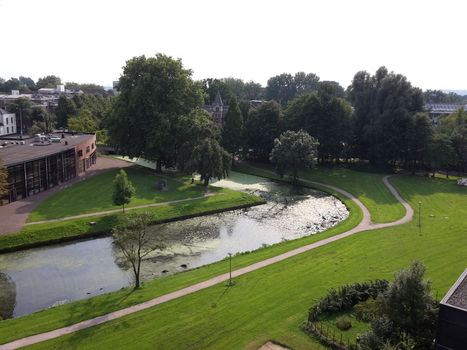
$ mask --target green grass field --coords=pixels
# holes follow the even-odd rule
[[[307,309],[330,288],[343,284],[378,278],[392,279],[393,273],[406,266],[414,259],[419,259],[427,266],[428,276],[432,279],[434,292],[440,298],[464,269],[467,239],[467,189],[459,187],[452,181],[405,176],[399,176],[390,180],[415,209],[422,201],[422,233],[417,226],[418,220],[402,226],[361,233],[237,278],[235,286],[229,288],[222,284],[132,315],[95,327],[33,346],[39,349],[107,349],[111,348],[128,349],[134,348],[145,349],[255,349],[268,340],[275,340],[296,349],[319,349],[316,342],[300,330],[300,326],[307,316]],[[150,282],[140,291],[130,294],[126,290],[44,311],[17,319],[0,322],[0,343],[68,324],[140,301],[183,287],[227,270],[227,260],[209,266]],[[237,268],[355,226],[359,219],[359,211],[347,203],[352,211],[350,218],[339,226],[316,236],[284,243],[233,258],[233,266]]]
[[[334,168],[321,166],[301,173],[299,176],[307,180],[315,181],[335,186],[344,189],[358,197],[365,205],[371,213],[372,221],[376,223],[382,223],[391,222],[401,218],[405,213],[403,206],[395,199],[383,183],[382,178],[386,175],[379,173],[356,169],[340,168]],[[236,166],[236,170],[269,177],[277,177],[263,170],[274,171],[273,166],[255,164],[252,166],[248,163],[243,163]]]
[[[118,170],[113,170],[90,178],[82,182],[75,184],[56,193],[40,204],[28,217],[28,222],[32,222],[59,218],[120,208],[112,204],[113,182]],[[191,184],[187,177],[181,177],[157,176],[154,171],[142,167],[137,166],[125,169],[136,191],[130,203],[127,207],[131,207],[149,204],[176,200],[193,197],[198,197],[204,195],[204,189],[201,185]],[[162,180],[167,181],[168,186],[168,190],[162,192],[155,189],[156,182]]]

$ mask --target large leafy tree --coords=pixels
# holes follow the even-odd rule
[[[192,71],[184,68],[181,61],[162,54],[157,54],[156,56],[147,58],[143,56],[135,57],[127,61],[123,74],[119,81],[119,93],[112,112],[106,122],[111,141],[119,151],[128,156],[140,156],[157,162],[157,171],[162,171],[162,164],[173,165],[176,159],[177,150],[183,141],[180,136],[182,117],[188,115],[202,104],[202,94],[199,86],[192,81],[191,77]]]
[[[441,119],[438,131],[445,134],[449,136],[455,154],[455,158],[452,164],[456,166],[459,171],[465,172],[467,165],[467,111],[466,113],[462,107],[457,112],[451,115]]]
[[[307,74],[303,72],[299,72],[293,75],[285,73],[272,77],[268,80],[266,88],[266,99],[277,101],[281,106],[286,106],[290,100],[299,95],[307,92],[319,90],[319,77],[312,73]]]
[[[408,138],[408,150],[407,161],[410,162],[411,169],[414,174],[418,164],[422,167],[424,162],[428,155],[430,145],[432,141],[433,131],[431,124],[428,117],[425,113],[417,113],[409,125]]]
[[[303,130],[297,132],[289,130],[281,134],[280,137],[274,140],[274,147],[271,153],[271,161],[275,164],[277,173],[282,176],[288,173],[292,175],[294,183],[297,181],[299,169],[300,170],[311,167],[315,163],[315,159],[317,156],[317,149],[319,142]]]
[[[77,116],[68,119],[68,128],[70,131],[86,133],[95,133],[98,128],[96,123],[91,112],[87,108],[82,108],[79,112]]]
[[[55,113],[57,117],[57,120],[58,126],[62,127],[66,127],[68,123],[68,119],[77,115],[78,111],[78,110],[73,100],[65,96],[60,96],[58,100],[57,106],[55,109]]]
[[[355,110],[354,117],[356,152],[356,156],[367,159],[371,162],[384,164],[390,161],[393,165],[396,161],[406,161],[408,153],[408,138],[409,126],[417,113],[423,111],[423,96],[421,90],[413,87],[407,80],[405,76],[388,71],[384,66],[377,70],[376,74],[372,76],[366,72],[358,72],[354,77],[348,93]]]
[[[223,178],[227,176],[232,162],[232,157],[220,144],[220,133],[218,127],[206,112],[202,111],[196,111],[193,115],[189,116],[190,124],[185,123],[185,128],[183,132],[185,141],[178,153],[178,164],[181,171],[188,174],[199,173],[202,181],[207,188],[211,178]]]
[[[280,105],[274,101],[268,101],[255,108],[250,109],[246,125],[247,147],[252,150],[252,156],[257,159],[265,161],[269,159],[269,156],[274,144],[274,139],[280,136],[282,119],[282,114]]]
[[[7,106],[8,111],[16,114],[17,120],[17,128],[18,132],[20,132],[24,129],[32,126],[33,121],[32,117],[33,113],[33,105],[30,99],[23,97],[19,97]]]
[[[243,144],[243,117],[236,98],[232,97],[229,102],[229,109],[224,118],[224,123],[222,131],[222,146],[229,152],[233,154],[237,153],[239,149]]]
[[[38,80],[36,84],[37,89],[44,88],[56,88],[58,84],[59,86],[61,83],[61,79],[58,77],[54,75],[49,75],[38,79]]]
[[[149,213],[143,213],[141,214],[136,214],[123,217],[118,225],[112,230],[113,238],[113,242],[121,251],[123,255],[124,261],[130,265],[134,277],[135,289],[139,288],[141,284],[141,268],[143,260],[146,256],[155,250],[163,248],[162,244],[152,235],[148,228],[149,224],[154,221],[154,217]]]
[[[319,157],[322,161],[327,160],[338,159],[344,156],[345,157],[351,137],[351,121],[352,109],[349,103],[343,99],[335,96],[327,90],[323,90],[318,93],[313,92],[299,96],[290,102],[284,114],[284,120],[285,128],[291,130],[298,130],[302,129],[308,132],[312,136],[320,141],[318,149],[319,153]]]

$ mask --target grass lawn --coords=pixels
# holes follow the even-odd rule
[[[59,218],[120,208],[112,204],[113,182],[118,170],[113,170],[90,178],[86,180],[73,185],[58,192],[41,203],[28,217],[28,222],[32,222]],[[185,177],[181,177],[157,176],[153,170],[137,166],[125,169],[136,190],[130,204],[126,207],[131,207],[160,202],[170,201],[193,197],[198,197],[204,195],[204,187],[190,183],[189,178]],[[156,181],[166,180],[168,185],[168,191],[159,192],[155,188]]]
[[[382,181],[385,174],[356,169],[329,167],[320,166],[313,169],[300,173],[300,177],[308,180],[320,182],[335,186],[346,190],[359,198],[370,211],[373,223],[382,223],[391,222],[401,218],[406,213],[403,207],[392,195]],[[260,170],[259,167],[269,171],[274,171],[273,167],[269,165],[262,165],[254,164],[253,168],[249,163],[243,163],[236,166],[236,170],[271,177],[272,174]]]
[[[170,349],[255,349],[270,339],[286,344],[295,349],[317,349],[318,345],[299,329],[306,317],[308,308],[330,288],[343,284],[379,278],[392,279],[394,272],[409,265],[412,260],[419,259],[427,266],[428,277],[432,279],[434,292],[440,299],[464,269],[467,247],[467,189],[459,187],[452,181],[405,176],[401,176],[390,180],[415,208],[421,200],[423,209],[422,234],[418,233],[417,220],[402,226],[361,233],[237,278],[235,286],[228,288],[222,284],[132,315],[95,327],[33,346],[34,349],[61,349],[66,348],[107,349],[111,348]],[[95,306],[112,305],[116,302],[110,296],[103,296],[97,304],[93,301],[77,303],[14,320],[0,322],[0,339],[5,340],[19,337],[33,328],[46,328],[47,322],[57,322],[45,316],[51,313],[63,317],[60,323],[65,324],[69,319],[77,316],[71,312],[73,308],[77,315],[85,313],[92,314]],[[158,294],[163,292],[169,284],[181,286],[188,279],[197,280],[200,275],[208,276],[210,271],[227,267],[225,261],[221,263],[153,282],[144,292],[154,287]],[[267,255],[270,249],[280,250],[282,245],[234,258],[234,267],[241,266],[244,258],[255,260],[256,256]],[[120,294],[120,306],[126,302]],[[68,311],[68,319],[64,313],[65,307]]]

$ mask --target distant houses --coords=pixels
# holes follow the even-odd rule
[[[14,113],[10,113],[5,110],[0,108],[0,137],[3,136],[7,135],[14,134],[17,132],[16,121],[16,117]]]
[[[467,111],[467,103],[466,105],[462,104],[451,104],[433,103],[429,103],[425,105],[425,110],[427,111],[432,124],[438,124],[440,117],[448,115],[455,113],[460,109],[463,108]]]

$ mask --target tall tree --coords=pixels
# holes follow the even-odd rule
[[[446,170],[446,174],[448,177],[448,170],[451,165],[455,163],[456,157],[455,151],[452,145],[452,141],[450,137],[446,134],[438,132],[434,134],[432,142],[430,144],[428,151],[428,160],[430,162],[434,177],[436,172],[437,171],[443,168]]]
[[[77,116],[68,119],[68,129],[73,132],[90,133],[95,133],[98,128],[96,123],[91,112],[87,108],[82,108],[79,112]]]
[[[293,130],[297,131],[301,129],[305,130],[312,136],[320,141],[318,149],[319,153],[319,157],[322,161],[326,160],[339,159],[347,156],[346,152],[351,139],[351,121],[352,109],[349,103],[343,99],[332,95],[325,91],[320,91],[319,93],[311,92],[297,97],[290,102],[284,114],[284,119],[285,129]]]
[[[135,194],[135,190],[131,182],[128,178],[127,174],[122,168],[115,177],[113,184],[114,188],[113,193],[113,205],[122,205],[122,211],[125,212],[125,204],[129,204],[131,201],[131,197]]]
[[[197,173],[201,175],[201,179],[206,188],[212,178],[216,178],[220,179],[227,176],[231,166],[232,158],[230,154],[222,148],[219,142],[220,136],[220,132],[217,126],[206,112],[202,111],[197,111],[185,118],[192,123],[184,123],[185,127],[183,134],[185,141],[179,149],[177,162],[180,170],[185,173],[190,174]]]
[[[184,69],[181,60],[176,60],[166,55],[158,54],[154,57],[147,58],[143,56],[133,58],[127,62],[119,82],[119,93],[112,112],[107,121],[108,131],[112,142],[122,154],[130,156],[141,156],[149,160],[156,161],[158,172],[162,171],[162,164],[173,165],[176,159],[177,150],[183,141],[179,138],[182,117],[188,115],[202,104],[202,94],[199,86],[191,80],[191,70]]]
[[[229,109],[224,118],[224,123],[222,133],[222,145],[229,153],[236,154],[239,150],[239,149],[243,144],[243,117],[236,98],[232,97],[229,102]]]
[[[25,97],[20,97],[16,99],[11,103],[7,107],[8,111],[16,114],[17,120],[17,129],[20,133],[32,125],[32,117],[33,107],[32,103],[30,99]]]
[[[274,144],[274,139],[280,135],[282,122],[282,114],[280,105],[274,101],[268,101],[255,108],[251,108],[249,113],[246,127],[247,145],[253,152],[252,156],[257,159],[265,161],[269,159],[270,154]]]
[[[415,172],[418,163],[422,168],[424,160],[427,156],[431,142],[432,142],[433,131],[428,116],[424,113],[417,113],[409,125],[408,140],[408,152],[407,160],[411,163],[412,173],[416,173]]]
[[[66,127],[68,123],[68,119],[77,115],[78,111],[78,110],[73,100],[63,95],[59,97],[58,101],[57,106],[54,111],[57,117],[57,122],[59,127]]]
[[[59,86],[61,83],[61,79],[58,77],[54,75],[49,75],[38,79],[38,80],[36,84],[37,89],[44,88],[56,88],[58,84]]]
[[[301,94],[313,91],[317,91],[319,87],[319,77],[312,73],[307,74],[303,72],[298,72],[293,76],[290,74],[284,73],[270,78],[267,83],[266,90],[266,99],[277,101],[281,106],[286,106],[290,100]]]
[[[136,214],[123,217],[121,222],[112,230],[113,238],[113,243],[120,249],[123,254],[124,259],[131,267],[133,273],[135,285],[135,289],[139,288],[141,283],[141,268],[143,260],[150,253],[157,249],[162,249],[163,245],[152,235],[148,229],[149,224],[154,221],[154,217],[148,213],[144,213],[140,214]]]
[[[351,101],[355,109],[354,117],[357,156],[364,159],[368,159],[373,163],[379,163],[384,164],[388,162],[405,161],[408,153],[408,138],[409,126],[417,113],[423,111],[423,98],[421,90],[412,87],[405,76],[388,71],[385,67],[380,67],[373,77],[366,72],[359,72],[355,75],[348,92]]]
[[[281,177],[289,172],[292,175],[294,184],[297,182],[299,169],[300,170],[311,167],[315,163],[315,159],[318,154],[317,149],[319,142],[309,135],[306,131],[301,130],[297,132],[291,131],[287,131],[281,134],[280,137],[274,140],[274,147],[271,153],[271,161],[275,164],[277,172]]]

